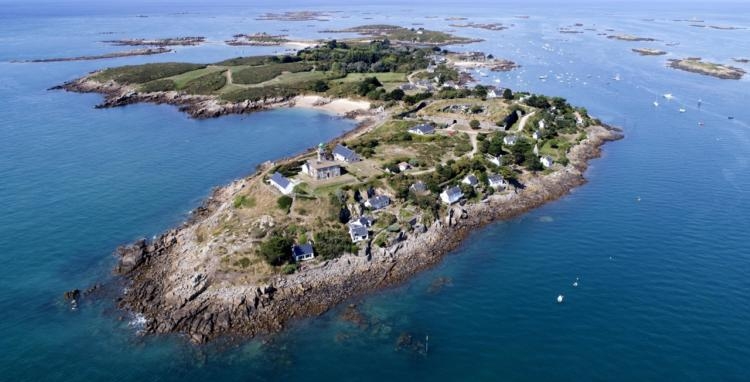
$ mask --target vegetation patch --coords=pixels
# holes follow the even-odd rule
[[[126,84],[144,83],[155,80],[180,74],[207,67],[205,64],[180,63],[171,62],[169,63],[153,63],[138,65],[131,65],[120,67],[107,69],[95,75],[93,78],[98,81],[105,82],[109,80],[113,80],[119,83]]]

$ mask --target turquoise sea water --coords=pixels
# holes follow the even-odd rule
[[[664,68],[666,58],[694,56],[730,63],[732,57],[750,57],[750,30],[717,30],[691,27],[674,19],[700,18],[711,24],[750,27],[750,7],[742,3],[578,3],[565,10],[544,4],[484,3],[458,9],[445,3],[376,6],[330,1],[320,8],[340,11],[328,22],[278,22],[253,20],[256,14],[268,11],[311,9],[311,4],[210,5],[128,2],[105,8],[92,2],[50,3],[8,3],[0,15],[0,310],[0,379],[5,380],[384,380],[577,380],[747,380],[747,361],[750,357],[750,233],[750,112],[745,105],[749,80],[725,81]],[[207,62],[239,55],[274,52],[277,48],[231,48],[218,43],[233,34],[288,29],[293,38],[327,37],[316,30],[379,22],[450,30],[448,16],[464,16],[478,22],[503,22],[514,26],[503,32],[456,28],[456,33],[486,38],[485,42],[455,49],[480,50],[521,63],[519,71],[479,77],[485,82],[566,97],[608,123],[623,127],[627,139],[607,145],[586,174],[590,182],[566,197],[512,221],[497,223],[475,233],[441,264],[405,284],[356,301],[373,324],[364,330],[339,320],[340,308],[314,319],[299,321],[279,336],[230,345],[191,346],[178,336],[139,337],[127,314],[116,310],[111,300],[87,301],[75,312],[60,300],[65,290],[111,280],[112,249],[137,237],[154,235],[181,222],[213,187],[252,172],[258,162],[298,152],[353,127],[351,122],[307,110],[284,110],[203,121],[190,120],[170,106],[141,105],[105,110],[93,109],[100,96],[50,92],[47,88],[105,66],[168,60]],[[98,42],[108,38],[181,36],[204,35],[213,43],[180,49],[169,55],[71,63],[19,64],[10,60],[93,54],[117,49]],[[394,350],[402,332],[430,341],[427,355]],[[596,33],[608,29],[660,39],[652,44],[610,41]],[[631,47],[657,47],[671,52],[664,57],[641,57],[629,51]],[[576,34],[558,34],[558,28],[578,23],[599,30]],[[451,282],[437,291],[430,286],[441,277]],[[554,303],[558,293],[567,296],[564,304]]]

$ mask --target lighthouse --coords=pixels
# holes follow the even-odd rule
[[[323,159],[324,148],[325,146],[323,142],[319,143],[317,151],[317,158],[318,162],[321,162]]]

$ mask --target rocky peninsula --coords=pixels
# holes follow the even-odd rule
[[[346,57],[360,57],[335,43],[300,51],[295,58],[283,56],[236,58],[208,65],[168,63],[113,68],[94,73],[59,87],[70,91],[102,93],[107,108],[138,102],[170,103],[198,118],[302,103],[323,107],[335,96],[349,98],[349,115],[358,115],[362,122],[355,130],[301,154],[261,165],[256,173],[215,190],[186,223],[150,241],[144,240],[118,248],[116,272],[126,284],[118,305],[145,322],[141,333],[180,333],[199,344],[222,336],[250,337],[280,330],[292,320],[318,315],[347,300],[398,283],[439,262],[473,230],[497,220],[511,218],[563,196],[586,181],[583,176],[589,160],[598,156],[603,143],[623,137],[619,130],[608,127],[564,99],[484,87],[452,84],[461,72],[444,51],[366,45],[367,51],[409,71],[395,77],[392,72],[342,73],[319,73],[328,63],[319,58],[339,52]],[[407,88],[414,73],[433,70],[434,93]],[[296,83],[315,73],[308,86],[290,87],[280,94],[276,88],[290,74]]]
[[[109,53],[98,55],[92,55],[72,57],[38,59],[23,61],[22,62],[42,63],[55,62],[80,61],[107,59],[133,56],[154,55],[172,52],[172,49],[161,47],[156,48],[149,48]]]
[[[194,37],[189,37],[162,38],[154,39],[149,39],[141,38],[129,39],[107,40],[102,42],[117,46],[155,46],[159,47],[170,46],[193,46],[201,44],[205,41],[205,37]]]

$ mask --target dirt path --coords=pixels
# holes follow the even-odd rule
[[[528,120],[531,116],[535,114],[535,111],[534,111],[522,117],[519,123],[519,127],[518,127],[517,131],[523,131],[524,128]]]
[[[233,80],[231,67],[230,69],[229,67],[225,73],[227,81],[227,84],[224,86],[229,85],[233,85]]]

